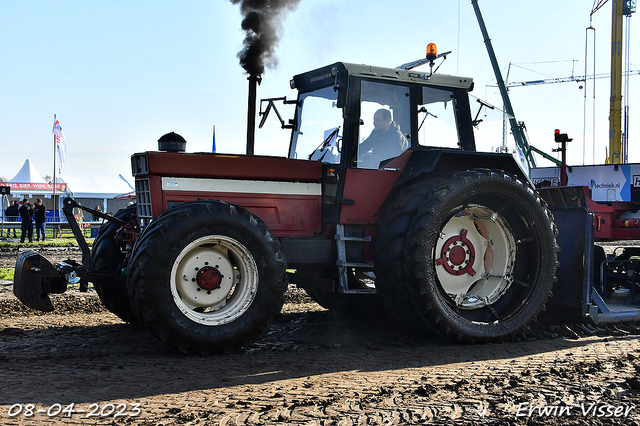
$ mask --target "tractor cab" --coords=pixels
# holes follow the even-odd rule
[[[315,160],[341,168],[378,170],[407,150],[426,150],[433,147],[475,151],[468,96],[473,84],[471,79],[438,74],[427,74],[410,70],[385,68],[345,63],[337,63],[295,76],[291,81],[291,87],[299,90],[289,149],[289,158]]]

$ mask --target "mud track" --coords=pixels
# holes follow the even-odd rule
[[[68,245],[70,246],[42,246],[25,244],[23,247],[5,245],[0,247],[0,268],[14,268],[17,256],[18,256],[19,252],[27,250],[34,250],[39,252],[53,263],[69,259],[81,261],[82,255],[81,251],[78,246]]]
[[[306,424],[311,425],[394,424],[534,424],[556,425],[640,424],[640,346],[637,327],[626,327],[602,336],[575,336],[535,339],[529,335],[516,342],[486,345],[456,345],[406,332],[376,312],[366,319],[339,318],[310,301],[303,292],[290,288],[284,308],[269,331],[251,346],[232,353],[203,357],[188,357],[174,353],[143,329],[127,325],[103,309],[93,290],[82,294],[75,289],[54,297],[55,312],[44,314],[26,308],[13,297],[10,285],[0,285],[0,425],[40,425],[44,424],[167,425]]]

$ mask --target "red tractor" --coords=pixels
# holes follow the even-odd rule
[[[106,307],[125,321],[142,323],[167,344],[185,353],[204,353],[244,346],[268,327],[273,316],[280,311],[289,278],[323,306],[332,309],[376,295],[393,316],[409,325],[428,328],[451,340],[465,342],[498,341],[522,330],[543,310],[555,280],[558,247],[552,215],[511,155],[476,152],[469,94],[474,84],[470,78],[345,63],[337,63],[295,76],[290,85],[299,92],[296,101],[281,100],[295,106],[295,116],[282,126],[292,130],[288,158],[185,152],[181,137],[170,134],[160,140],[160,152],[134,153],[131,160],[138,204],[107,218],[90,252],[79,230],[75,230],[84,253],[82,262],[51,263],[35,252],[23,252],[17,260],[14,292],[25,304],[42,310],[52,309],[47,293],[64,292],[68,282],[92,283]],[[73,208],[93,211],[66,198],[64,211],[74,229]],[[275,108],[276,99],[269,99],[265,113]]]

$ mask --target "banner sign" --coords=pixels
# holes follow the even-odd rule
[[[45,191],[53,191],[53,184],[41,183],[22,183],[6,182],[2,184],[12,188],[12,190],[19,191],[17,190],[28,191],[36,191],[40,190]],[[58,191],[66,191],[66,184],[56,184],[55,188],[57,192]]]
[[[567,168],[568,186],[581,186],[588,187],[591,191],[591,198],[597,202],[614,202],[618,201],[631,202],[640,202],[640,164],[621,164],[615,165],[573,166]],[[531,170],[530,177],[534,184],[542,184],[542,186],[560,186],[560,168],[536,168]]]

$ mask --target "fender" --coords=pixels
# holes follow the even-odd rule
[[[423,174],[442,171],[461,170],[478,168],[480,166],[486,169],[495,169],[502,170],[508,173],[516,176],[524,182],[528,182],[533,186],[529,178],[519,166],[515,160],[510,154],[502,153],[494,153],[467,151],[452,149],[440,149],[417,150],[413,152],[408,162],[401,175],[396,182],[396,186],[404,184],[417,178]]]

